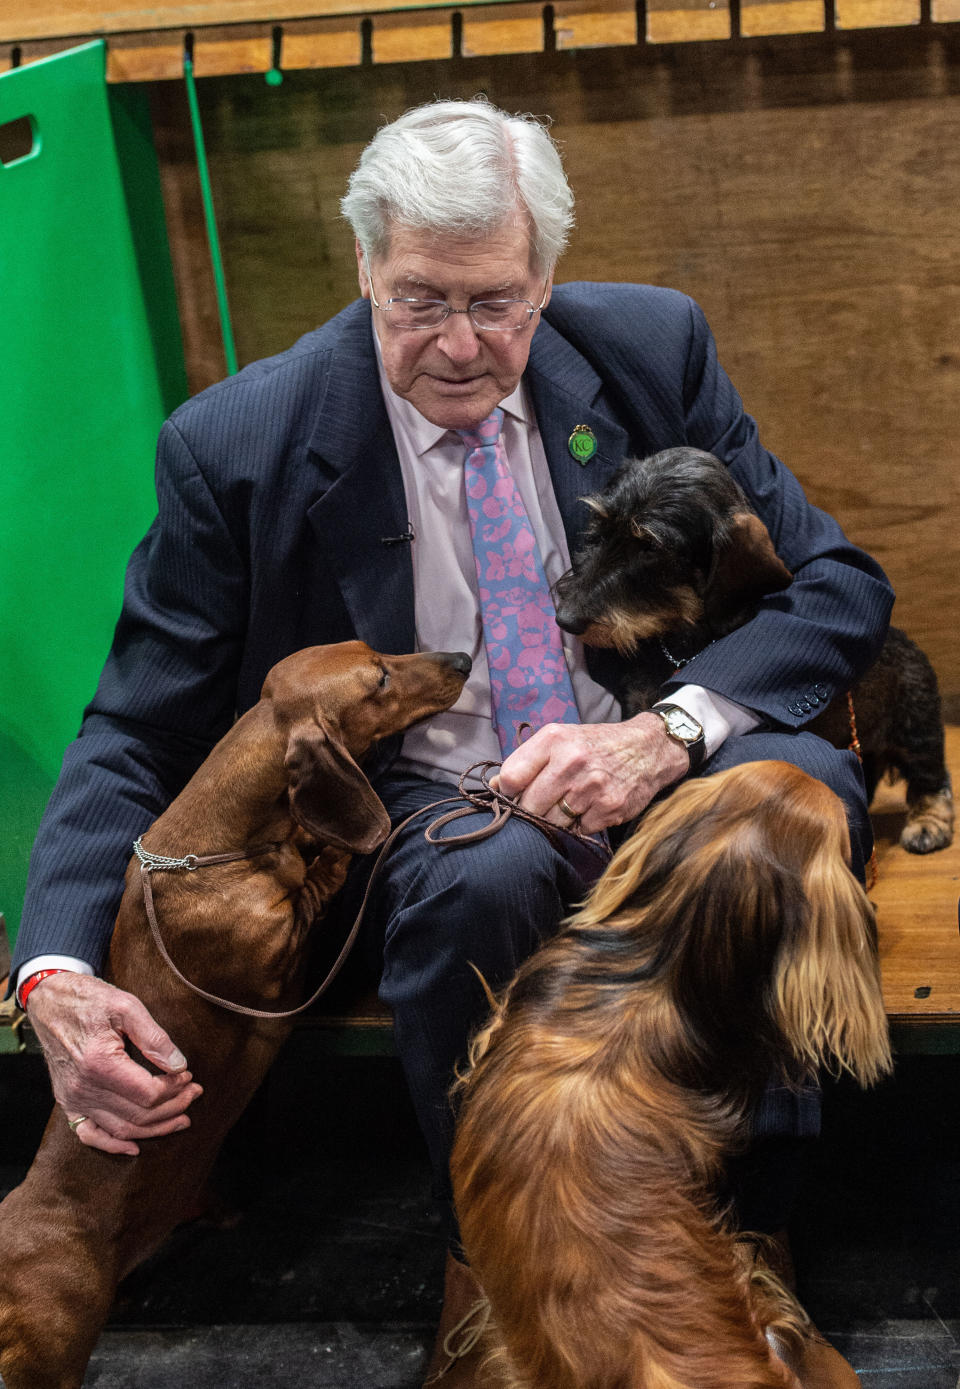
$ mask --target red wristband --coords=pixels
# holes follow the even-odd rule
[[[60,968],[52,968],[38,971],[29,976],[19,987],[16,992],[17,1001],[21,1010],[25,1011],[29,995],[39,982],[52,975],[72,971]]]

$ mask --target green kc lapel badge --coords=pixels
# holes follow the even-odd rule
[[[589,426],[582,424],[577,424],[568,439],[568,449],[572,457],[583,466],[587,464],[597,451],[597,440],[595,434]]]

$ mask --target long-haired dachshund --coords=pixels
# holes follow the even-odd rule
[[[690,447],[677,447],[640,460],[628,460],[604,491],[584,499],[591,513],[579,552],[556,588],[558,624],[593,646],[610,647],[631,658],[631,670],[619,694],[626,717],[649,708],[659,696],[663,681],[715,639],[732,631],[753,617],[762,596],[787,588],[793,577],[777,555],[768,532],[728,470],[715,456]],[[900,843],[914,854],[944,848],[952,842],[954,814],[937,678],[925,654],[899,629],[892,627],[878,660],[852,690],[867,790],[871,798],[884,772],[906,781],[907,816]],[[806,726],[840,748],[851,744],[850,718],[844,699],[838,699]],[[827,693],[823,686],[808,695],[815,708]]]
[[[787,763],[753,763],[684,784],[645,817],[638,832],[621,847],[579,914],[524,964],[473,1045],[464,1080],[451,1170],[463,1245],[492,1307],[491,1374],[509,1389],[792,1389],[800,1382],[771,1346],[801,1347],[806,1316],[772,1274],[755,1269],[752,1245],[736,1238],[715,1198],[725,1159],[744,1142],[747,1116],[773,1073],[798,1084],[823,1065],[871,1084],[891,1069],[872,908],[847,865],[848,833],[842,804],[826,787]]]
[[[357,641],[303,650],[278,663],[267,676],[260,701],[234,724],[173,803],[142,838],[147,861],[201,859],[193,871],[149,871],[150,891],[162,941],[180,972],[209,993],[265,1011],[287,1011],[303,1000],[308,935],[330,897],[342,883],[351,854],[373,850],[389,833],[389,817],[357,762],[374,742],[454,703],[471,666],[462,652],[384,657]],[[242,1112],[290,1029],[290,1019],[246,1016],[215,1005],[188,988],[163,960],[148,925],[140,856],[132,858],[104,977],[139,997],[184,1053],[204,1093],[192,1104],[190,1128],[142,1143],[138,1157],[115,1157],[79,1142],[56,1107],[26,1179],[0,1206],[0,1381],[9,1389],[78,1389],[121,1278],[153,1251],[195,1205],[224,1137]],[[204,866],[204,856],[230,854],[229,861]]]

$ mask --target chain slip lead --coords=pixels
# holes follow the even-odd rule
[[[671,653],[660,636],[658,643],[662,654],[674,668],[676,672],[689,664],[715,644],[717,639],[713,639],[691,656],[678,658]]]
[[[423,833],[427,842],[446,848],[463,847],[487,838],[499,831],[513,815],[538,827],[558,850],[566,840],[575,840],[595,855],[598,874],[608,863],[612,853],[604,838],[590,836],[576,829],[559,826],[524,809],[490,785],[490,777],[500,764],[495,762],[475,763],[460,776],[457,795],[440,799],[417,810],[396,825],[382,845],[371,873],[355,920],[338,955],[320,985],[306,1001],[289,1010],[267,1010],[248,1007],[210,993],[188,979],[175,964],[162,939],[154,903],[151,876],[156,871],[194,871],[202,867],[253,858],[283,847],[277,842],[245,850],[200,856],[192,853],[179,858],[155,854],[143,848],[140,838],[132,845],[138,859],[145,911],[154,941],[165,963],[183,985],[208,1002],[246,1017],[281,1020],[292,1017],[311,1007],[326,991],[340,971],[358,935],[372,889],[388,853],[400,833],[417,817],[449,805],[455,808],[431,821]],[[479,829],[439,838],[439,831],[453,820],[485,811],[491,819]],[[474,773],[481,786],[473,790],[465,784]]]
[[[181,859],[154,854],[144,849],[142,845],[142,838],[138,838],[133,845],[134,851],[141,864],[149,870],[171,870],[182,869],[188,871],[194,871],[198,865],[198,857],[194,854],[189,854]]]

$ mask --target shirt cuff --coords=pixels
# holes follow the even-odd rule
[[[86,962],[69,956],[50,954],[34,957],[26,962],[18,969],[15,995],[19,1006],[19,989],[21,982],[25,982],[30,976],[43,969],[61,969],[90,975],[94,975],[94,969]]]
[[[704,730],[706,757],[710,758],[730,735],[741,735],[753,730],[762,723],[762,716],[754,711],[712,691],[696,685],[685,685],[669,692],[662,701],[678,705],[697,720]]]

